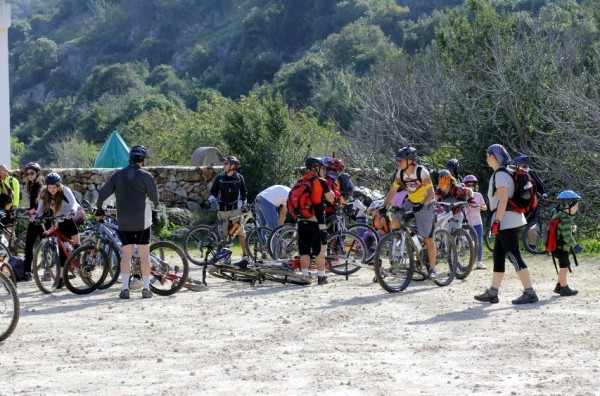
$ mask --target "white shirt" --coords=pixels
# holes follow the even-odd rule
[[[500,187],[507,187],[508,198],[512,198],[515,191],[514,179],[508,173],[501,171],[493,173],[492,178],[495,178],[496,191],[493,190],[493,180],[490,180],[488,190],[488,199],[490,203],[490,210],[496,210],[499,200],[497,189]],[[519,227],[526,224],[525,216],[522,213],[506,210],[500,225],[500,229],[510,229]],[[496,213],[494,213],[494,220],[496,216]]]
[[[291,188],[281,185],[274,185],[262,191],[257,195],[264,199],[265,199],[276,207],[286,204]]]

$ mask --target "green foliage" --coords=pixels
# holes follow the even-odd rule
[[[59,168],[88,168],[93,167],[94,162],[98,152],[98,147],[80,139],[75,136],[66,136],[50,144],[49,151],[53,159],[50,165]]]

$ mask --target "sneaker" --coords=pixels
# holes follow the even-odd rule
[[[487,269],[486,265],[481,261],[477,262],[477,269]]]
[[[31,272],[26,272],[23,280],[21,281],[27,282],[32,280],[32,276]]]
[[[122,289],[119,295],[119,298],[122,299],[129,299],[130,297],[130,291],[128,289],[124,289],[123,291]]]
[[[241,261],[234,263],[233,265],[238,267],[241,269],[247,269],[249,262],[246,255]]]
[[[326,276],[318,276],[317,281],[318,285],[324,285],[328,283],[327,278]]]
[[[518,305],[522,304],[526,304],[538,302],[540,300],[535,292],[536,291],[531,290],[529,291],[524,291],[522,295],[518,298],[514,300],[512,300],[512,304]]]
[[[560,283],[556,283],[556,285],[553,291],[554,293],[559,294],[561,293],[561,288]]]
[[[487,289],[484,293],[477,295],[474,296],[475,300],[483,302],[488,302],[493,304],[499,302],[498,296],[498,292],[494,293],[489,289]]]
[[[142,292],[142,298],[151,298],[153,297],[153,293],[149,290],[147,289],[143,289]]]
[[[437,276],[437,271],[433,268],[428,268],[427,270],[427,274],[428,278],[433,279],[435,279]]]
[[[564,287],[561,287],[560,294],[560,296],[574,296],[578,294],[578,291],[570,288],[569,287],[568,285]]]
[[[137,290],[142,289],[143,285],[143,282],[139,279],[135,277],[130,281],[130,283],[129,288],[132,290]]]

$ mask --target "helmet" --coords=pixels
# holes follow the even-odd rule
[[[463,183],[478,183],[478,179],[473,175],[468,175],[463,178]]]
[[[522,163],[529,164],[529,160],[530,160],[529,156],[524,154],[521,154],[517,156],[514,161],[517,164]]]
[[[318,157],[308,157],[305,161],[305,165],[306,169],[310,170],[314,168],[314,167],[325,166],[325,165],[322,159]]]
[[[581,198],[578,194],[571,190],[567,190],[560,192],[557,197],[558,202],[559,201],[579,201]]]
[[[355,188],[352,194],[353,198],[364,197],[366,198],[367,197],[365,193],[360,190],[356,189]]]
[[[438,172],[438,188],[444,188],[450,185],[452,180],[452,176],[449,171],[450,170],[444,169],[443,169]]]
[[[40,172],[41,168],[39,164],[34,162],[29,162],[24,168],[24,170],[32,169],[33,170],[36,172]]]
[[[61,183],[61,177],[58,173],[52,172],[47,175],[44,183],[47,185],[56,185],[60,183]]]
[[[131,148],[130,153],[130,161],[137,162],[143,162],[145,159],[147,155],[147,151],[145,147],[141,145],[136,145]]]
[[[331,157],[327,156],[322,156],[321,159],[325,165],[326,166],[328,166],[330,162],[332,159]]]
[[[227,162],[236,166],[241,166],[241,162],[234,156],[230,155],[231,156],[227,156],[224,160],[224,162]]]
[[[406,146],[397,151],[396,155],[396,159],[415,159],[417,156],[417,152],[416,148],[408,146]]]
[[[336,158],[334,158],[330,160],[329,163],[326,163],[328,169],[330,169],[342,171],[345,167],[343,160]]]
[[[368,211],[374,210],[378,210],[383,208],[384,206],[384,199],[378,199],[380,200],[376,200],[371,203],[368,208]]]
[[[459,167],[459,163],[458,159],[454,158],[452,158],[446,162],[445,168],[450,171],[453,172],[458,172]]]

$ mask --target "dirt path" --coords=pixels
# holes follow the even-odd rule
[[[22,308],[20,322],[14,334],[0,346],[0,394],[84,394],[88,395],[127,394],[209,394],[214,395],[249,394],[433,395],[446,394],[552,395],[574,394],[585,395],[600,394],[600,338],[597,334],[600,312],[599,259],[582,258],[570,281],[581,293],[574,298],[560,298],[553,294],[555,275],[550,259],[528,257],[540,303],[516,308],[509,301],[521,294],[516,274],[508,273],[500,294],[500,304],[480,304],[471,297],[489,284],[491,270],[476,271],[465,281],[457,281],[442,289],[429,282],[413,283],[403,294],[388,294],[372,282],[373,272],[362,270],[348,279],[332,276],[328,285],[302,287],[265,284],[254,287],[209,278],[210,288],[203,292],[183,291],[173,296],[142,300],[140,291],[132,292],[132,300],[118,300],[118,288],[78,297],[65,291],[52,295],[41,295],[34,283],[18,284]]]

